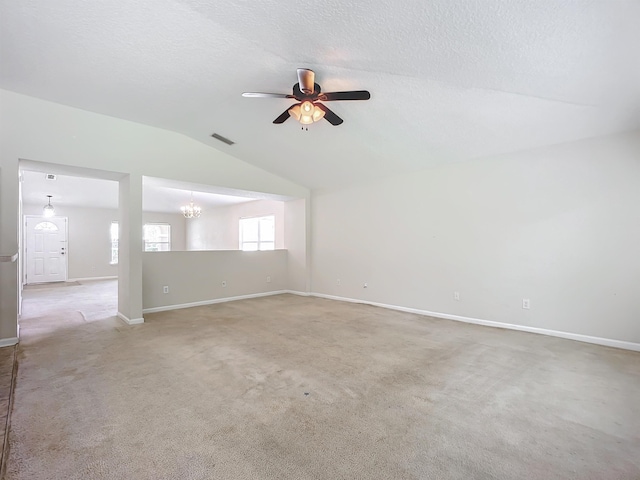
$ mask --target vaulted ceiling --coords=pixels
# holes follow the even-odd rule
[[[459,161],[640,128],[640,64],[636,48],[640,43],[640,2],[633,0],[436,0],[407,2],[336,0],[267,0],[256,2],[241,0],[112,0],[104,3],[81,0],[2,0],[0,15],[0,88],[178,132],[310,188],[333,187],[370,178]],[[345,122],[337,128],[323,121],[304,131],[292,118],[280,126],[270,123],[293,102],[285,99],[242,98],[242,91],[290,92],[299,66],[314,69],[323,91],[366,89],[373,95],[369,101],[331,103],[331,107]],[[231,147],[209,137],[215,132],[237,142]]]

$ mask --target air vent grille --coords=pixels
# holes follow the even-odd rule
[[[232,141],[227,138],[220,135],[216,133],[214,133],[210,136],[228,145],[233,145],[235,142]]]

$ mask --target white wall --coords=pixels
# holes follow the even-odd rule
[[[67,255],[69,279],[114,276],[118,276],[118,265],[110,264],[111,256],[110,229],[111,222],[118,221],[119,215],[118,210],[113,209],[74,207],[62,205],[56,205],[56,216],[68,217],[68,244]],[[172,250],[185,250],[185,218],[180,214],[149,212],[143,212],[143,223],[167,223],[171,224]],[[30,205],[24,204],[23,209],[24,215],[42,215],[42,205]]]
[[[189,219],[186,225],[186,250],[224,250],[237,249],[237,245],[233,248],[231,243],[230,220],[228,217],[226,208],[216,208],[214,209],[208,209],[202,213],[201,217]]]
[[[285,202],[285,247],[288,252],[288,289],[299,292],[309,292],[310,272],[306,265],[310,264],[310,253],[306,246],[309,236],[307,220],[309,217],[309,202],[304,199],[299,199]]]
[[[312,199],[312,291],[321,293],[467,317],[640,343],[640,133],[573,143],[497,158],[472,161],[395,177],[335,191],[314,192]],[[522,310],[522,298],[531,299],[531,310]],[[460,301],[453,300],[454,291],[460,292]]]
[[[287,289],[287,252],[283,250],[250,252],[234,251],[168,252],[143,253],[143,304],[145,309],[188,304],[196,302],[206,302],[218,299],[269,292],[281,291]],[[169,293],[163,294],[163,286],[169,286]],[[221,284],[226,281],[226,288]],[[271,281],[267,283],[267,276]]]
[[[0,214],[0,255],[17,253],[19,244],[18,163],[20,159],[49,163],[75,168],[83,168],[121,173],[119,194],[121,237],[119,279],[119,312],[132,320],[142,316],[142,252],[137,248],[129,248],[130,244],[139,245],[141,240],[142,176],[148,176],[283,196],[291,198],[308,198],[308,189],[248,164],[203,143],[180,134],[52,103],[0,89]],[[3,263],[0,272],[0,341],[15,339],[17,334],[18,290],[18,263]]]
[[[187,250],[239,250],[239,218],[271,215],[275,215],[275,249],[285,249],[284,235],[285,225],[284,202],[268,200],[256,200],[237,204],[215,208],[206,209],[199,218],[190,219],[187,223]]]

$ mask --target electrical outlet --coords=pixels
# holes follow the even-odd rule
[[[168,294],[169,292],[169,286],[163,286],[163,292],[164,294]]]
[[[453,297],[454,295],[454,300],[459,301],[460,299],[460,293],[456,291],[455,290]]]
[[[266,277],[266,282],[269,283],[271,282],[271,277],[269,276]]]
[[[338,278],[336,282],[337,286],[340,286],[341,284],[341,280],[339,279]]]
[[[226,281],[222,281],[221,283],[222,287],[226,287],[227,286],[227,282]]]
[[[530,299],[523,299],[522,302],[522,308],[525,309],[530,309]]]

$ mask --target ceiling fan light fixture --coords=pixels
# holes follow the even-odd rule
[[[320,120],[325,116],[325,112],[321,109],[316,106],[314,107],[314,111],[312,115],[314,123]]]
[[[302,125],[308,125],[313,123],[313,119],[312,116],[308,115],[302,115],[299,121]]]
[[[298,121],[300,121],[301,115],[301,109],[299,104],[296,104],[288,110],[290,116],[294,118]]]
[[[305,101],[300,104],[295,105],[289,109],[289,114],[302,124],[304,125],[308,125],[320,120],[325,116],[325,112],[309,101]]]

